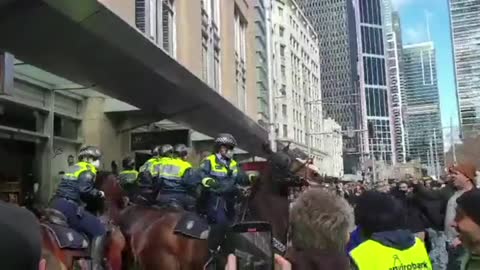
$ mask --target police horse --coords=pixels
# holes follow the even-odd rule
[[[129,207],[122,212],[120,219],[120,227],[127,240],[126,257],[126,264],[133,264],[145,270],[154,270],[158,269],[171,270],[192,270],[203,269],[210,257],[207,240],[210,228],[203,219],[195,214],[170,208],[158,208],[141,205],[135,205]],[[237,221],[250,220],[260,220],[272,223],[275,246],[279,254],[284,252],[287,239],[289,203],[288,196],[289,187],[306,185],[305,176],[305,162],[300,162],[291,156],[287,147],[278,152],[274,152],[268,147],[264,148],[269,157],[256,182],[251,189],[250,195],[245,201],[244,211],[240,211]]]
[[[88,270],[92,269],[89,259],[90,254],[88,237],[80,233],[69,227],[65,216],[60,212],[54,209],[43,209],[40,220],[43,243],[43,253],[48,254],[56,259],[59,264],[58,269],[77,269]],[[102,214],[101,218],[108,230],[108,238],[105,251],[105,269],[112,270],[122,270],[122,253],[125,246],[125,240],[120,230],[114,224],[118,222],[119,214],[125,203],[123,191],[121,188],[115,175],[108,172],[100,172],[96,177],[96,187],[105,192],[105,200],[94,202],[92,207],[99,207]],[[50,265],[55,263],[50,262]]]

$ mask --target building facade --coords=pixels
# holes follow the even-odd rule
[[[408,157],[412,159],[417,159],[424,165],[435,171],[444,166],[444,151],[443,136],[440,109],[439,93],[437,81],[437,74],[434,43],[430,42],[415,44],[403,46],[404,59],[405,89],[405,111],[408,149]]]
[[[256,63],[256,84],[258,99],[258,116],[257,118],[262,125],[267,129],[269,124],[269,107],[268,84],[268,69],[267,44],[267,36],[266,9],[265,0],[254,0],[255,14],[255,41],[256,55],[255,59]]]
[[[299,5],[317,32],[319,39],[320,60],[323,113],[324,117],[330,117],[339,123],[344,131],[348,129],[357,130],[364,129],[363,125],[359,86],[359,79],[357,71],[357,42],[353,1],[349,0],[332,1],[316,0],[297,0]],[[362,137],[366,134],[361,132],[355,132],[353,138],[343,136],[344,163],[346,172],[355,174],[360,168],[360,161],[363,154]]]
[[[465,136],[473,135],[477,135],[480,130],[480,19],[480,2],[475,0],[449,0],[451,27],[453,42],[456,81],[457,83],[457,94],[461,127]]]
[[[133,106],[96,91],[92,86],[83,86],[19,60],[6,67],[2,57],[1,73],[6,70],[12,75],[8,93],[2,88],[0,95],[0,157],[13,163],[4,162],[0,169],[0,184],[5,179],[19,179],[20,185],[31,186],[35,181],[40,182],[42,200],[47,201],[56,185],[52,180],[62,171],[66,171],[68,155],[75,156],[81,144],[98,145],[103,150],[102,169],[111,170],[113,164],[119,165],[123,157],[134,154],[132,138],[136,131],[152,131],[176,129],[188,129],[187,125],[166,126],[153,116],[154,112],[144,112]],[[145,36],[135,36],[143,41],[145,37],[169,54],[173,63],[181,65],[241,111],[252,119],[256,119],[259,111],[258,100],[256,49],[255,43],[256,27],[254,6],[242,0],[133,0],[123,1],[101,0],[102,4],[122,20],[142,32]],[[172,78],[179,81],[184,78]],[[154,72],[165,72],[159,69]],[[170,65],[168,61],[163,65]]]
[[[327,157],[320,163],[319,168],[321,172],[328,176],[337,177],[341,178],[344,174],[342,140],[341,127],[336,121],[330,118],[327,118],[323,120],[322,128],[323,127],[322,145],[321,150],[326,153]]]
[[[403,51],[401,27],[400,17],[398,12],[388,12],[390,9],[385,8],[386,25],[385,30],[386,31],[387,53],[387,63],[388,75],[391,98],[391,118],[393,125],[393,139],[395,146],[395,152],[396,162],[404,163],[406,160],[406,134],[404,124],[402,95],[404,91],[403,68]],[[392,1],[387,0],[388,4]]]
[[[294,1],[285,1],[273,0],[272,5],[272,26],[273,30],[272,41],[272,60],[273,78],[274,122],[277,126],[277,140],[285,142],[293,142],[299,148],[314,157],[317,163],[326,156],[320,150],[322,137],[314,135],[322,130],[322,106],[319,102],[321,98],[319,52],[317,36],[312,26]]]
[[[396,160],[395,153],[395,145],[393,141],[392,133],[393,127],[391,119],[391,98],[389,87],[389,78],[387,66],[387,50],[384,29],[385,25],[383,9],[384,3],[382,0],[367,0],[363,1],[355,0],[357,26],[359,55],[359,64],[361,67],[359,70],[363,113],[366,117],[363,118],[364,127],[368,127],[368,139],[364,140],[363,143],[372,158],[390,163]]]

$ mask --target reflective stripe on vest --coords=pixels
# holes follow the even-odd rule
[[[97,171],[95,167],[91,164],[87,162],[79,162],[69,168],[62,178],[65,180],[77,180],[80,174],[86,171],[91,171],[95,176],[97,172]]]
[[[237,163],[235,160],[231,160],[229,167],[228,171],[227,169],[226,165],[217,162],[217,156],[212,154],[213,155],[208,156],[206,159],[210,161],[211,169],[211,173],[210,171],[211,176],[221,177],[225,177],[229,174],[228,173],[229,170],[232,171],[232,177],[236,176],[238,172],[238,168]]]
[[[173,180],[181,180],[183,177],[187,169],[191,168],[191,164],[187,162],[180,159],[176,159],[170,158],[170,159],[161,164],[161,166],[160,177],[163,178]]]
[[[129,182],[131,183],[135,182],[137,180],[139,172],[135,170],[125,170],[121,171],[119,175],[121,176],[124,175],[128,176],[132,176],[133,181]]]
[[[139,171],[142,172],[149,171],[153,176],[155,173],[156,166],[159,162],[159,159],[155,157],[153,157],[148,160],[140,167]]]
[[[405,250],[400,250],[385,246],[373,240],[367,240],[350,252],[350,255],[356,264],[359,270],[408,270],[412,269],[419,270],[431,270],[432,267],[429,256],[423,242],[417,237],[413,246]],[[376,256],[373,260],[372,256]]]

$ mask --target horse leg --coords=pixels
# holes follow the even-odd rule
[[[122,253],[125,247],[126,243],[125,239],[122,234],[119,230],[115,228],[111,233],[110,236],[109,244],[106,256],[108,262],[111,270],[121,270],[122,268]]]

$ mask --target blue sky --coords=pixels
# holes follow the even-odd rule
[[[448,2],[447,0],[392,0],[395,9],[400,12],[402,27],[402,36],[404,44],[414,43],[428,41],[427,28],[427,16],[429,21],[431,38],[436,48],[437,67],[442,119],[443,126],[450,126],[450,118],[453,117],[453,125],[458,127],[458,114],[456,100],[454,74],[454,67],[452,55],[452,47],[450,35],[450,28]]]

